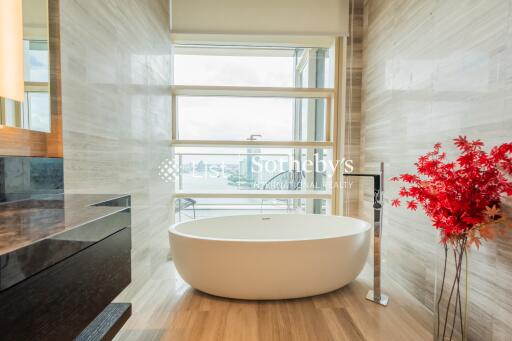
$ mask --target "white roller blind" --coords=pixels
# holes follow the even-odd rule
[[[349,11],[348,0],[171,0],[171,32],[176,33],[205,34],[290,35],[320,35],[339,36],[348,34],[348,17]]]

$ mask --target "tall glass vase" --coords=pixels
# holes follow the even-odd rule
[[[466,248],[466,240],[462,239],[453,245],[442,245],[436,258],[436,276],[434,310],[435,314],[434,319],[434,341],[463,341],[467,340],[467,321],[469,304],[468,300],[469,284],[469,254]]]

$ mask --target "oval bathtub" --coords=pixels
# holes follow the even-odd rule
[[[370,225],[362,220],[339,216],[284,214],[260,214],[201,219],[173,225],[169,231],[172,258],[181,277],[194,288],[213,295],[241,299],[283,299],[312,296],[336,290],[354,280],[363,268],[369,251],[371,235]]]

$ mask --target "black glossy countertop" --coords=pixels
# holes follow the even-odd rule
[[[101,206],[101,202],[106,202],[125,197],[124,195],[105,195],[60,194],[56,195],[38,195],[30,199],[0,204],[0,256],[46,238],[50,238],[79,226],[115,213],[124,210],[127,206]]]
[[[5,203],[0,203],[0,291],[45,268],[81,250],[119,230],[131,226],[130,207],[130,196],[123,195],[93,194],[58,194],[54,195],[35,195],[22,200]]]

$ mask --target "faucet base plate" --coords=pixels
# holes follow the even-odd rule
[[[376,297],[373,290],[369,290],[368,295],[367,293],[366,299],[383,306],[387,306],[389,301],[389,296],[384,294],[381,294],[380,297]]]

